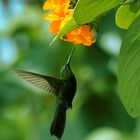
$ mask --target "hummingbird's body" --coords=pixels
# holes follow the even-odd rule
[[[61,88],[59,93],[58,96],[58,100],[59,104],[63,104],[67,109],[71,107],[72,109],[72,101],[76,91],[76,80],[74,76],[72,80],[71,78],[71,81],[66,80],[62,86],[62,88]]]
[[[55,114],[51,127],[50,131],[51,135],[55,135],[56,137],[60,139],[62,136],[64,131],[66,119],[66,111],[68,108],[72,108],[72,101],[76,92],[76,87],[77,87],[76,83],[76,79],[70,67],[70,62],[74,49],[73,50],[70,55],[67,62],[64,66],[61,71],[61,77],[62,78],[58,79],[48,76],[46,76],[30,72],[23,71],[21,70],[17,70],[16,73],[21,77],[30,83],[36,86],[54,94],[57,98],[57,106]]]
[[[64,82],[58,94],[58,99],[57,97],[58,103],[57,108],[56,110],[54,119],[52,123],[50,131],[51,135],[55,135],[56,136],[60,139],[63,133],[65,125],[66,119],[66,111],[68,108],[72,108],[72,101],[74,97],[76,90],[76,80],[74,76],[72,77],[69,78],[71,79],[64,80]]]
[[[76,91],[76,79],[72,71],[71,70],[70,66],[67,62],[67,64],[65,64],[61,71],[61,77],[63,82],[62,86],[60,90],[60,93],[58,94],[58,98],[61,103],[63,103],[63,104],[66,108],[70,108],[71,107],[72,109],[72,101]]]

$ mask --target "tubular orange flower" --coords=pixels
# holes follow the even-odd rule
[[[69,18],[70,17],[71,17],[73,10],[74,9],[69,9],[70,4],[69,6],[70,1],[68,0],[47,0],[44,4],[43,9],[46,10],[51,10],[51,14],[45,14],[44,18],[47,20],[51,20],[52,21],[50,27],[50,32],[55,33],[53,34],[57,34],[58,33],[60,29]]]
[[[70,42],[73,42],[75,44],[83,44],[87,46],[92,46],[90,45],[96,42],[96,39],[92,40],[94,38],[94,34],[93,30],[90,29],[89,25],[85,25],[81,26],[81,27],[76,29],[72,31],[66,35],[67,38],[63,40]]]
[[[56,34],[59,32],[61,24],[61,20],[55,20],[57,21],[52,21],[50,24],[50,25],[49,29],[51,33]]]
[[[46,0],[46,1],[43,6],[43,10],[53,10],[56,6],[57,5],[65,5],[70,2],[68,1],[70,0]]]
[[[43,9],[46,10],[50,10],[51,13],[48,14],[48,13],[44,15],[45,20],[51,20],[50,26],[49,29],[51,33],[56,34],[60,31],[60,30],[66,23],[71,17],[73,13],[73,9],[70,9],[70,0],[47,0],[44,4]],[[73,42],[75,44],[83,44],[87,46],[90,46],[91,44],[96,42],[96,39],[92,39],[94,38],[94,34],[93,30],[91,30],[89,25],[84,25],[72,31],[66,35],[66,39],[61,38],[64,39],[62,40],[69,42]]]

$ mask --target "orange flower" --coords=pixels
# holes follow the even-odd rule
[[[50,10],[50,13],[45,14],[44,18],[47,20],[51,20],[50,27],[50,32],[54,34],[57,34],[60,30],[66,23],[71,17],[73,13],[73,9],[70,9],[70,0],[47,0],[44,4],[43,9],[46,10]],[[72,31],[66,35],[66,39],[61,38],[65,41],[72,42],[75,44],[83,44],[87,46],[90,46],[91,44],[96,42],[96,39],[92,39],[94,38],[94,34],[93,30],[90,29],[90,26],[86,25],[84,25]]]
[[[52,21],[50,24],[50,25],[49,29],[51,33],[56,34],[59,32],[61,24],[61,20],[55,20],[57,21]]]
[[[43,9],[46,10],[51,10],[51,14],[45,14],[44,18],[47,20],[51,20],[52,21],[50,27],[50,32],[55,33],[53,34],[57,34],[62,26],[66,23],[67,20],[71,17],[73,10],[74,9],[69,9],[70,4],[69,6],[70,1],[68,0],[47,0],[44,4]]]
[[[72,31],[66,35],[67,38],[63,40],[70,42],[73,42],[75,44],[83,44],[87,46],[92,46],[90,45],[96,42],[96,39],[92,39],[94,38],[94,34],[93,30],[90,29],[89,25],[85,25],[81,26],[81,27],[76,29]]]
[[[43,6],[43,10],[53,10],[56,6],[57,5],[65,5],[70,2],[68,1],[70,0],[46,0],[46,1]]]

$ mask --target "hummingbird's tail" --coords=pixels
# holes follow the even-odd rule
[[[58,105],[58,107],[57,107],[54,119],[51,125],[50,131],[51,135],[55,135],[59,140],[63,134],[65,126],[66,118],[66,112],[67,108],[66,107],[62,105]]]

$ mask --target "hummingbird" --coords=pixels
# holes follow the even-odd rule
[[[75,48],[71,51],[71,52],[66,63],[63,67],[60,72],[60,79],[55,78],[50,76],[43,75],[31,72],[20,70],[15,70],[15,73],[23,79],[33,85],[46,91],[47,92],[51,93],[56,96],[57,102],[57,106],[55,112],[54,118],[51,124],[50,131],[51,136],[53,135],[57,137],[59,139],[61,139],[62,136],[65,128],[66,118],[66,113],[67,109],[71,108],[72,110],[72,102],[76,92],[77,84],[75,76],[71,69],[70,65],[71,59],[73,55]]]

